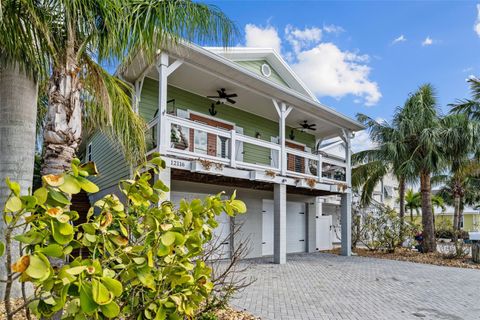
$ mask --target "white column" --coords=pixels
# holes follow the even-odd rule
[[[230,133],[230,166],[233,168],[237,167],[236,166],[236,133],[235,129],[232,129]]]
[[[286,198],[286,184],[274,184],[274,263],[279,264],[286,264],[286,207],[287,203]]]
[[[167,166],[165,169],[161,170],[157,176],[157,179],[161,180],[170,190],[171,188],[171,168]],[[164,198],[160,199],[160,202],[166,201],[170,201],[171,197],[171,193],[169,190],[167,193],[166,191]]]
[[[289,106],[282,102],[280,106],[275,99],[272,99],[274,105],[279,116],[279,140],[280,148],[279,160],[281,175],[284,176],[286,175],[287,167],[287,158],[286,147],[285,143],[286,137],[285,129],[286,123],[286,118],[291,111],[293,107]]]
[[[169,58],[166,53],[162,52],[158,60],[156,65],[159,77],[158,111],[159,109],[158,116],[157,139],[158,151],[163,155],[167,149],[169,142],[170,135],[167,134],[167,130],[165,121],[167,102],[167,88],[168,68]]]
[[[344,130],[343,133],[343,139],[345,143],[346,175],[346,180],[347,188],[341,196],[341,254],[345,256],[351,256],[351,231],[352,217],[351,212],[352,208],[351,175],[351,140],[352,136],[351,132]]]

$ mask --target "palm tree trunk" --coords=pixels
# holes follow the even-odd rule
[[[460,204],[461,198],[459,194],[455,192],[454,197],[454,216],[453,227],[455,231],[458,231],[460,226],[459,222],[460,208]]]
[[[414,222],[413,213],[413,208],[410,208],[410,220],[412,224]]]
[[[77,63],[74,58],[67,58],[65,66],[57,67],[53,70],[49,85],[49,105],[44,132],[44,161],[42,167],[42,174],[56,174],[61,173],[70,168],[70,164],[76,153],[81,141],[82,125],[82,108],[80,96],[80,83],[78,77]]]
[[[436,243],[434,229],[434,221],[432,208],[431,197],[431,181],[430,172],[422,171],[420,176],[421,192],[422,217],[423,233],[423,249],[424,253],[436,251]]]
[[[403,243],[404,231],[404,227],[405,207],[405,179],[402,177],[399,182],[399,206],[400,204],[399,214],[401,226],[400,227],[400,243]]]
[[[28,193],[32,185],[35,150],[37,99],[38,90],[36,81],[16,65],[2,65],[0,69],[0,205],[1,209],[10,193],[4,182],[7,177],[19,183],[24,194]],[[11,298],[21,297],[21,286],[17,280],[13,285]],[[11,248],[13,255],[12,261],[16,261],[19,255],[18,243],[13,242]],[[1,258],[0,279],[6,279],[5,256]],[[2,242],[5,234],[5,225],[3,219],[0,219],[0,233]],[[0,297],[4,298],[5,290],[3,283],[0,287]]]

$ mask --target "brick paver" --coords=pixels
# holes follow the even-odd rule
[[[248,275],[256,279],[256,282],[242,292],[231,302],[237,309],[244,309],[264,319],[345,319],[352,320],[389,319],[461,320],[480,319],[480,270],[463,269],[360,257],[342,257],[330,254],[317,253],[309,254],[288,255],[286,265],[274,265],[266,258],[245,261]]]

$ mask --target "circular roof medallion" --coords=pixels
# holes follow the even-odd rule
[[[266,77],[270,77],[271,73],[272,73],[271,70],[270,66],[268,64],[264,63],[263,65],[262,63],[261,70],[262,74]]]

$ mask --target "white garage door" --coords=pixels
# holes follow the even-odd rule
[[[304,252],[306,251],[306,220],[305,203],[295,202],[287,202],[286,215],[286,247],[287,253]],[[274,239],[273,232],[274,228],[273,223],[273,212],[274,208],[272,200],[263,200],[262,231],[262,255],[273,255],[273,243]]]
[[[214,229],[213,234],[212,244],[217,244],[221,241],[221,246],[218,255],[215,255],[214,258],[230,258],[230,217],[225,213],[220,214],[216,219],[219,224],[218,227]],[[208,194],[195,193],[179,192],[171,192],[171,200],[177,208],[183,198],[187,201],[191,201],[194,199],[204,199]]]

